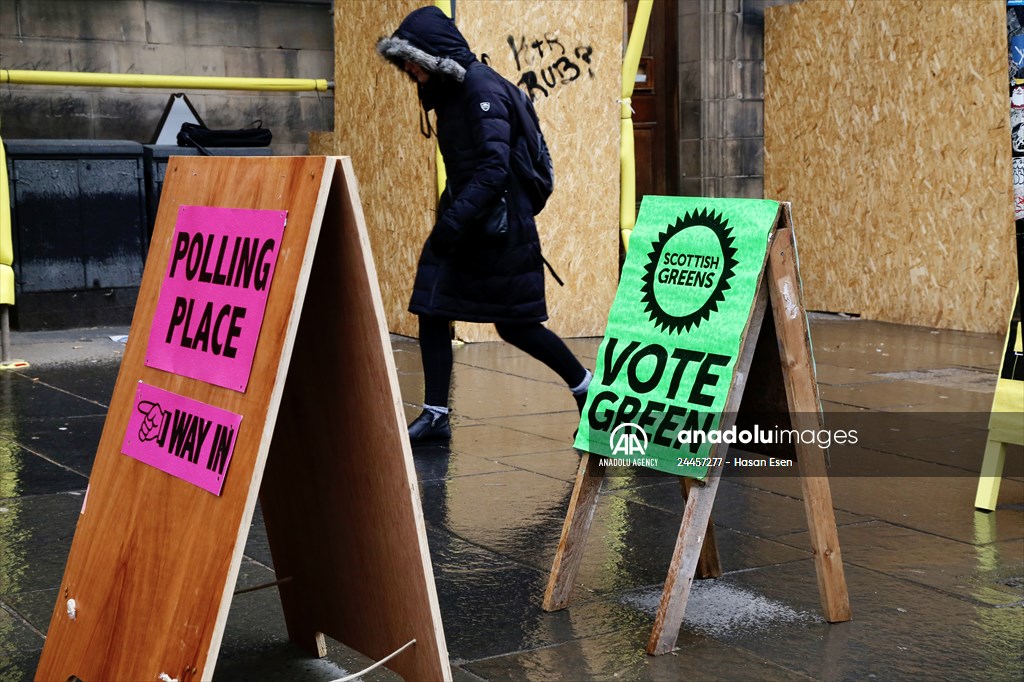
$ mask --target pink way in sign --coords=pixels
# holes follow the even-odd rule
[[[161,288],[146,353],[145,365],[242,392],[246,391],[287,216],[287,211],[181,206],[172,239],[169,262]]]
[[[231,461],[242,416],[156,387],[139,382],[121,451],[131,457],[219,496]]]

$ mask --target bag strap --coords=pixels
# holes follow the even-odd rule
[[[564,286],[564,281],[560,278],[551,265],[543,255],[541,252],[541,258],[544,264],[547,268],[553,277],[560,286]]]
[[[190,133],[183,129],[179,134],[199,151],[201,155],[208,156],[214,156],[211,152],[202,145],[195,141],[195,140]]]

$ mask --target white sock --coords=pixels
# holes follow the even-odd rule
[[[423,404],[423,408],[427,411],[431,412],[436,418],[441,416],[448,415],[450,411],[449,408],[445,407]]]
[[[590,370],[585,370],[585,377],[578,386],[570,389],[571,393],[574,395],[580,395],[586,392],[593,376]]]

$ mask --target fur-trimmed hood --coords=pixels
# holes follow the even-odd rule
[[[406,61],[412,61],[431,73],[459,82],[464,80],[467,67],[476,60],[467,42],[453,22],[437,7],[429,6],[415,10],[406,17],[395,32],[389,37],[381,37],[375,46],[379,54],[402,70]]]

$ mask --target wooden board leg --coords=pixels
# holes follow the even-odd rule
[[[647,654],[660,655],[674,650],[683,620],[689,593],[711,520],[711,513],[723,469],[721,465],[709,469],[704,485],[690,484],[680,528],[659,607],[647,647]],[[767,283],[761,275],[758,282],[756,293],[738,357],[733,381],[720,427],[723,431],[730,429],[735,422],[743,392],[743,385],[737,383],[737,377],[746,377],[750,368],[768,301]],[[711,449],[710,455],[725,458],[728,452],[727,445]]]
[[[984,454],[975,501],[975,507],[980,510],[987,511],[994,511],[996,507],[1001,480],[1006,454],[1006,443],[994,440],[988,440]]]
[[[277,574],[294,578],[279,588],[289,639],[311,653],[322,654],[326,636],[378,661],[415,638],[417,644],[388,662],[387,666],[406,680],[452,680],[421,506],[394,361],[351,159],[343,158],[338,164],[312,269],[260,494],[268,542]]]
[[[776,329],[792,428],[817,430],[823,428],[806,316],[802,302],[799,276],[796,264],[796,246],[792,228],[778,229],[771,247],[768,260],[769,292]],[[825,460],[825,451],[813,444],[796,444],[796,453],[824,617],[831,623],[851,620],[850,607]]]
[[[722,570],[714,532],[713,518],[709,517],[699,559],[696,567],[695,578],[702,579],[719,578],[722,574]],[[690,489],[699,484],[692,478],[680,477],[683,499],[688,499]]]
[[[581,461],[558,547],[555,556],[542,606],[545,611],[556,611],[568,606],[582,557],[604,475],[604,469],[598,465],[599,457],[589,454],[584,454]]]
[[[704,486],[693,485],[689,491],[681,525],[659,607],[647,647],[647,654],[660,655],[675,649],[696,567],[700,556],[722,470],[720,466],[710,470]]]

